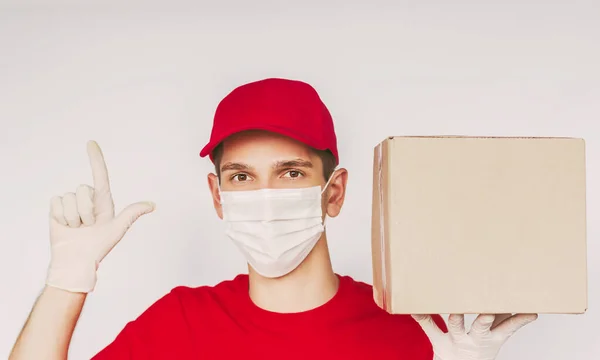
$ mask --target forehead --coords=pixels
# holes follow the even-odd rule
[[[243,162],[249,164],[255,165],[263,163],[269,165],[277,161],[301,158],[299,159],[313,160],[318,157],[310,147],[300,142],[285,136],[265,131],[245,131],[233,135],[229,137],[222,143],[223,147],[221,158],[221,164],[228,162]]]

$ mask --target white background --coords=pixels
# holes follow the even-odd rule
[[[54,1],[52,6],[41,1],[3,0],[0,4],[0,358],[5,358],[43,285],[49,254],[47,219],[49,199],[91,181],[85,149],[87,139],[96,139],[105,151],[117,207],[139,200],[153,200],[159,206],[154,214],[141,219],[101,266],[99,285],[86,305],[71,347],[73,359],[86,359],[110,342],[123,326],[175,285],[214,284],[246,270],[241,256],[222,233],[222,226],[213,211],[206,184],[206,174],[212,170],[210,162],[197,156],[209,135],[213,112],[219,100],[237,85],[266,77],[288,77],[307,81],[316,87],[335,116],[342,163],[351,172],[347,201],[341,216],[330,223],[329,232],[335,270],[371,282],[370,245],[371,164],[373,146],[388,135],[425,135],[436,134],[564,136],[584,137],[587,141],[588,163],[589,312],[582,316],[547,315],[518,333],[503,349],[499,360],[600,359],[600,227],[598,220],[600,213],[600,1],[471,1],[465,2],[423,1],[297,1],[223,1],[211,6],[198,1],[128,2],[125,8],[115,0],[98,5],[88,1]]]

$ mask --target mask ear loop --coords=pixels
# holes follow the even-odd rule
[[[219,178],[217,178],[217,183],[219,198],[219,202],[222,206],[223,205],[222,196],[222,190],[220,186],[221,179]]]
[[[326,183],[321,192],[321,195],[323,195],[323,194],[329,185],[333,177],[333,176],[337,170],[337,167],[336,167],[330,176]],[[325,223],[327,218],[328,218],[326,213],[325,216],[323,220],[323,225],[325,228]]]
[[[337,167],[336,167],[330,176],[326,183],[321,192],[321,196],[323,194],[329,185],[333,177],[333,176],[337,170]]]

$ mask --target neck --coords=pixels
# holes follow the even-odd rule
[[[337,292],[339,280],[332,268],[325,233],[324,233],[303,263],[290,273],[282,277],[273,279],[262,277],[249,268],[249,289],[250,297],[257,306],[268,311],[283,313],[292,313],[310,310],[318,307],[329,301]]]

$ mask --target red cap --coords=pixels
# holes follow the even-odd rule
[[[330,113],[314,88],[308,84],[297,80],[270,78],[246,84],[235,89],[220,102],[215,112],[210,140],[200,153],[201,158],[209,155],[212,161],[212,152],[225,138],[239,132],[247,130],[262,130],[274,132],[292,138],[318,150],[329,150],[339,163],[336,137],[332,118]]]

